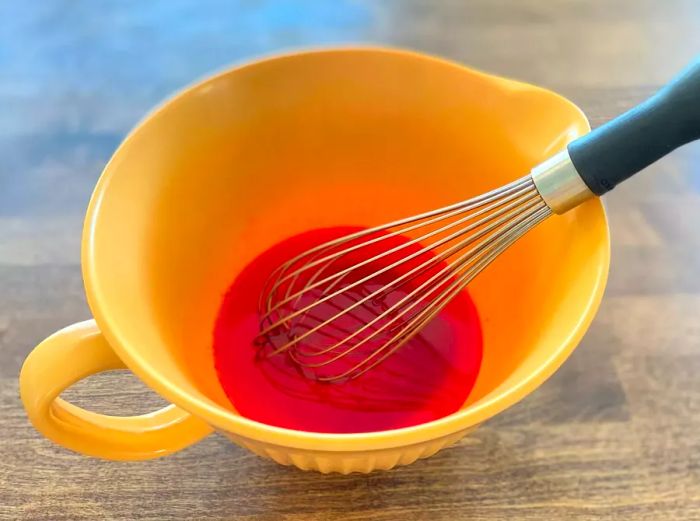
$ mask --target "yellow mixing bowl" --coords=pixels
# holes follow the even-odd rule
[[[238,416],[220,389],[212,363],[211,332],[222,295],[245,264],[276,242],[307,229],[331,225],[373,225],[465,199],[513,180],[590,128],[582,112],[571,102],[547,90],[478,72],[448,61],[404,51],[365,48],[302,52],[269,58],[224,71],[181,92],[149,115],[120,146],[97,183],[87,214],[83,238],[82,263],[87,295],[95,319],[68,327],[43,341],[28,357],[20,374],[21,395],[30,420],[43,435],[68,448],[89,455],[122,460],[151,458],[177,451],[216,430],[256,453],[304,469],[343,473],[393,468],[433,454],[533,391],[568,357],[590,324],[603,294],[609,263],[609,239],[604,209],[595,198],[563,216],[553,216],[499,258],[469,287],[483,321],[484,359],[476,386],[461,410],[437,421],[398,430],[358,434],[320,434],[273,427]],[[146,416],[112,417],[89,412],[57,398],[64,389],[87,375],[126,366],[173,405]]]

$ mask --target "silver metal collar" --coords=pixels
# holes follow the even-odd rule
[[[554,213],[562,214],[577,206],[594,195],[580,176],[570,158],[568,151],[565,149],[532,169],[531,176],[536,187],[544,201]]]

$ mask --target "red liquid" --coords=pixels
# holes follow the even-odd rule
[[[284,261],[314,246],[356,230],[351,228],[333,228],[316,230],[295,236],[274,246],[252,261],[239,275],[224,298],[214,330],[213,346],[215,363],[222,388],[237,411],[245,417],[271,425],[304,431],[338,433],[354,433],[386,430],[416,425],[440,418],[458,410],[466,400],[474,385],[480,366],[482,354],[481,330],[476,310],[467,292],[462,291],[417,335],[379,365],[356,378],[340,383],[324,383],[306,378],[287,356],[282,354],[267,358],[256,356],[258,349],[253,342],[259,332],[258,297],[269,274]],[[392,239],[392,245],[405,243],[409,240],[398,236]]]

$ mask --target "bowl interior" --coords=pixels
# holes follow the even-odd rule
[[[221,74],[186,91],[157,110],[127,139],[108,166],[95,193],[86,228],[84,267],[91,307],[119,353],[147,383],[162,382],[161,393],[175,393],[217,414],[218,423],[236,419],[217,382],[212,361],[211,330],[223,294],[241,269],[259,253],[288,236],[315,227],[339,225],[373,225],[465,199],[514,180],[589,128],[576,106],[549,91],[472,71],[454,64],[409,53],[365,49],[302,53],[262,61]],[[478,406],[492,415],[537,385],[561,363],[583,333],[600,299],[607,271],[609,248],[605,214],[595,199],[563,216],[552,217],[507,251],[469,286],[483,322],[485,356],[477,383],[462,413]]]

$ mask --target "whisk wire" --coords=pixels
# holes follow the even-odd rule
[[[267,281],[259,303],[261,317],[259,343],[267,357],[286,353],[301,370],[321,381],[335,382],[359,376],[379,364],[414,337],[424,327],[489,264],[530,229],[550,215],[551,210],[541,197],[529,175],[500,188],[469,200],[332,240],[296,256],[276,269]],[[407,234],[410,240],[380,250],[382,242]],[[397,276],[394,272],[405,266]]]

